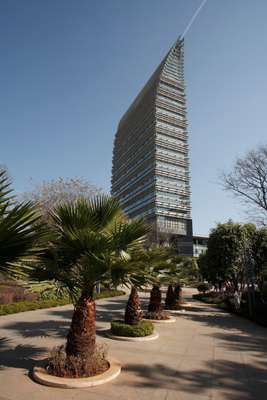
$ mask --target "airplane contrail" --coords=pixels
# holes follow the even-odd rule
[[[203,0],[202,2],[196,11],[193,15],[191,19],[185,29],[182,35],[181,34],[181,39],[183,39],[192,25],[195,20],[203,7],[207,1],[208,0]]]

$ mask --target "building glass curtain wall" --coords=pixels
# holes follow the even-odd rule
[[[118,198],[126,214],[131,218],[144,217],[152,226],[150,241],[161,243],[175,243],[179,254],[189,255],[193,254],[189,174],[188,141],[184,79],[184,41],[179,38],[120,121],[114,142],[112,176],[112,195]]]

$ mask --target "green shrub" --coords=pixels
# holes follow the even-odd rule
[[[0,316],[10,314],[22,312],[53,307],[61,306],[66,305],[71,303],[69,297],[64,297],[66,298],[56,299],[39,300],[29,301],[25,301],[7,304],[0,305]],[[118,290],[112,290],[110,291],[106,290],[96,295],[96,298],[104,298],[117,296],[124,295],[125,292]]]
[[[168,320],[170,318],[167,312],[163,311],[159,311],[161,312],[149,312],[145,313],[144,317],[145,319],[158,320]]]
[[[96,299],[100,299],[109,297],[113,297],[125,295],[125,292],[121,290],[117,290],[113,289],[109,290],[108,289],[101,291],[102,292],[96,294],[95,297]]]
[[[209,284],[207,283],[201,283],[197,286],[197,290],[202,293],[208,292],[210,288]]]
[[[199,300],[203,302],[211,305],[215,305],[221,308],[226,308],[226,306],[225,302],[223,298],[219,293],[215,292],[211,292],[207,293],[203,293],[195,294],[194,293],[193,298]]]
[[[153,323],[149,321],[141,321],[136,325],[130,325],[126,324],[122,321],[112,321],[111,324],[111,333],[117,336],[136,337],[142,337],[150,335],[153,333],[154,329]]]
[[[0,315],[3,315],[17,313],[27,311],[40,309],[54,307],[69,304],[70,302],[69,298],[64,298],[66,299],[52,300],[45,300],[25,301],[0,305]]]

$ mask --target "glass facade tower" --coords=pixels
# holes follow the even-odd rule
[[[188,255],[193,255],[192,227],[190,199],[188,141],[184,79],[184,44],[183,40],[178,39],[122,118],[119,123],[114,143],[112,174],[112,195],[118,198],[124,211],[130,218],[141,217],[145,218],[152,227],[150,241],[160,243],[173,243],[176,247],[179,254]]]

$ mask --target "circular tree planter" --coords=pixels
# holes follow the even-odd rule
[[[170,316],[169,317],[168,319],[149,319],[143,318],[144,321],[149,321],[153,323],[158,323],[165,324],[172,323],[176,322],[176,319],[174,317]]]
[[[166,309],[167,312],[173,314],[183,314],[185,313],[185,309],[182,308],[182,309],[173,310],[169,309],[168,310]]]
[[[113,358],[108,358],[109,366],[108,370],[101,374],[90,377],[78,378],[69,378],[59,377],[49,374],[44,367],[34,367],[33,372],[33,377],[35,381],[41,384],[48,386],[62,388],[84,388],[91,387],[104,384],[116,378],[120,374],[121,370],[121,363]]]
[[[192,305],[192,304],[188,302],[184,302],[182,305],[182,307],[191,307]]]
[[[106,334],[107,337],[111,339],[118,340],[122,341],[135,342],[149,341],[156,340],[159,336],[158,332],[154,332],[150,335],[137,337],[123,336],[121,336],[113,335],[110,330]]]

